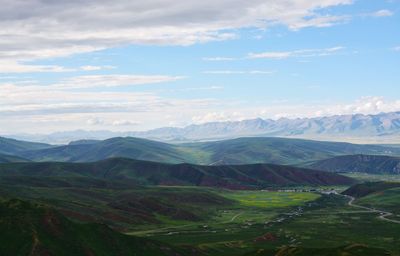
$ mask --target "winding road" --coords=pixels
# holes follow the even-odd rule
[[[390,219],[387,217],[393,216],[393,213],[376,209],[371,208],[355,204],[354,205],[355,198],[351,196],[346,195],[342,195],[345,197],[349,199],[350,199],[348,203],[349,206],[367,210],[368,212],[375,213],[381,214],[377,217],[382,220],[393,223],[400,224],[400,221]]]

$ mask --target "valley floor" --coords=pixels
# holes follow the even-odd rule
[[[242,192],[242,195],[233,194],[227,197],[239,197],[242,206],[246,205],[246,207],[221,211],[213,218],[201,223],[181,225],[159,229],[152,229],[134,232],[132,234],[144,236],[181,247],[195,249],[199,254],[203,253],[207,255],[231,256],[254,252],[264,252],[268,255],[275,255],[277,248],[289,247],[294,248],[300,247],[304,248],[323,249],[329,248],[333,251],[341,247],[363,245],[363,255],[377,256],[382,255],[400,255],[400,225],[381,218],[387,218],[380,213],[387,213],[367,208],[361,208],[353,203],[353,199],[340,195],[324,195],[320,196],[315,194],[290,192],[290,193],[277,195],[276,192]],[[295,204],[286,198],[303,198]],[[323,255],[337,255],[335,254],[319,254]],[[374,249],[383,250],[378,252]]]

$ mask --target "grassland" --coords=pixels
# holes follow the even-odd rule
[[[359,204],[364,206],[389,212],[393,214],[388,218],[399,221],[400,219],[400,187],[397,188],[392,188],[377,192],[378,193],[373,193],[364,197],[362,197],[356,201],[358,205]]]
[[[181,255],[179,251],[164,244],[143,238],[124,235],[114,231],[105,225],[99,224],[80,224],[69,220],[53,209],[45,206],[14,199],[4,201],[0,200],[0,255],[9,256],[23,256],[27,255],[34,256],[54,255],[61,256],[87,256],[91,255],[106,256],[134,255],[139,256],[173,256]]]
[[[377,174],[357,173],[341,173],[341,174],[355,179],[361,182],[368,182],[381,181],[400,182],[400,175],[391,174],[393,175],[387,174]]]
[[[220,211],[215,217],[199,225],[187,225],[170,229],[156,230],[143,234],[147,237],[182,247],[195,247],[209,255],[227,256],[242,255],[248,253],[252,255],[276,255],[280,251],[276,248],[292,248],[292,250],[283,250],[280,255],[308,255],[299,252],[320,252],[322,254],[307,254],[311,255],[369,255],[373,256],[388,255],[400,255],[400,225],[395,225],[378,219],[376,214],[358,210],[348,205],[348,199],[339,195],[325,195],[321,196],[305,193],[281,194],[277,192],[241,192],[230,194],[223,193],[221,194],[239,202],[235,208]],[[281,200],[281,202],[272,204],[262,203],[264,199],[268,202]],[[299,251],[295,248],[304,248]],[[357,248],[351,252],[352,248]]]
[[[282,192],[250,191],[239,191],[237,192],[226,192],[221,194],[226,197],[237,201],[243,206],[248,207],[271,208],[280,208],[303,205],[306,202],[316,200],[320,196],[314,193],[298,192]]]
[[[209,189],[209,190],[235,202],[232,206],[220,208],[211,218],[198,222],[189,223],[185,222],[177,223],[166,223],[168,225],[157,229],[148,229],[131,232],[129,234],[142,236],[158,240],[167,243],[171,243],[179,247],[194,247],[203,252],[213,255],[240,255],[248,251],[253,245],[253,240],[258,239],[264,239],[268,226],[282,219],[285,214],[298,214],[299,207],[303,207],[307,204],[320,197],[320,195],[314,193],[300,192],[278,192],[256,191],[237,191],[217,190]],[[271,240],[272,244],[278,244]],[[274,240],[276,238],[265,238]]]
[[[317,193],[301,192],[251,191],[233,191],[210,188],[188,187],[153,187],[130,189],[68,188],[29,188],[21,186],[16,190],[19,197],[47,203],[60,210],[72,220],[83,222],[101,222],[132,236],[151,240],[161,244],[168,244],[174,248],[180,248],[184,255],[232,256],[253,255],[350,255],[377,256],[390,254],[396,256],[400,255],[400,236],[400,225],[382,221],[373,213],[354,208],[348,205],[348,198],[338,195],[322,195]],[[0,194],[6,194],[7,187],[2,186]]]

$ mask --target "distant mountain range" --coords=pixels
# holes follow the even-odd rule
[[[116,157],[120,157],[141,160],[168,163],[188,163],[206,165],[223,165],[269,163],[274,164],[301,165],[338,156],[359,154],[400,156],[400,147],[373,145],[360,145],[347,143],[325,142],[298,139],[253,137],[219,141],[178,144],[172,144],[144,139],[129,137],[123,138],[119,137],[100,141],[76,141],[67,145],[57,146],[13,140],[15,139],[0,138],[0,151],[8,155],[8,160],[13,155],[19,162],[21,158],[31,161],[84,162],[92,162]]]
[[[19,139],[50,143],[66,143],[77,140],[86,139],[98,139],[102,140],[113,137],[123,137],[128,136],[146,138],[156,140],[175,142],[181,142],[214,140],[229,139],[248,136],[267,137],[286,137],[301,138],[319,140],[340,141],[360,143],[400,143],[400,112],[393,112],[391,113],[382,113],[374,115],[365,115],[361,114],[351,115],[341,115],[325,117],[311,118],[300,118],[294,119],[282,118],[277,120],[267,119],[257,119],[227,122],[214,122],[187,126],[183,128],[167,127],[141,132],[85,131],[81,130],[66,132],[59,132],[47,135],[33,135],[29,134],[15,135],[9,136]]]

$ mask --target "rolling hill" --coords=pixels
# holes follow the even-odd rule
[[[177,163],[184,162],[184,159],[181,153],[176,146],[160,142],[152,141],[143,139],[127,137],[128,138],[114,138],[102,141],[96,141],[84,142],[80,141],[71,143],[67,145],[56,147],[37,150],[26,151],[20,154],[29,159],[37,161],[52,161],[75,162],[85,162],[96,161],[114,157],[125,157],[134,159],[161,162]]]
[[[342,193],[356,198],[356,204],[366,207],[374,209],[378,209],[385,212],[379,218],[384,218],[388,221],[396,222],[396,224],[400,224],[400,207],[399,203],[400,199],[400,183],[390,182],[369,182],[367,183],[354,185]]]
[[[354,185],[343,192],[342,194],[352,196],[356,198],[359,198],[367,196],[373,194],[380,193],[386,190],[394,188],[400,188],[400,183],[392,182],[365,182],[367,183],[358,184]]]
[[[230,140],[190,144],[185,145],[192,145],[194,149],[199,149],[207,153],[210,157],[209,161],[212,163],[221,164],[265,163],[297,165],[306,162],[318,159],[325,159],[333,156],[353,154],[370,152],[372,154],[400,154],[399,149],[389,147],[374,145],[363,145],[344,143],[316,141],[297,139],[275,138],[258,138],[251,137],[247,138],[241,138]]]
[[[23,158],[16,156],[8,155],[4,154],[0,154],[0,163],[4,163],[19,162],[27,162],[30,161]]]
[[[377,193],[370,194],[357,200],[357,203],[367,207],[376,208],[391,212],[395,215],[390,218],[392,219],[396,219],[400,222],[400,207],[399,203],[400,199],[400,184],[399,186],[391,188],[386,189]]]
[[[2,177],[0,181],[0,198],[18,198],[52,206],[65,216],[83,222],[98,222],[106,224],[115,230],[122,231],[135,230],[138,226],[157,225],[167,222],[189,221],[196,222],[204,220],[213,215],[217,209],[234,207],[234,201],[214,193],[207,188],[159,187],[119,186],[104,186],[99,182],[87,179],[83,180],[71,179],[63,177],[26,178],[16,177],[10,179]]]
[[[318,161],[308,166],[309,167],[315,169],[328,171],[333,172],[357,172],[373,174],[400,174],[400,157],[381,156],[373,155],[350,155],[348,156],[340,156],[324,160]]]
[[[22,152],[30,150],[38,150],[52,147],[51,145],[47,144],[24,141],[23,141],[12,139],[1,137],[0,138],[0,154],[13,155],[17,155],[21,153]]]
[[[114,138],[102,141],[90,141],[76,142],[62,146],[21,152],[19,156],[35,161],[89,162],[102,160],[113,157],[121,157],[149,161],[172,163],[189,163],[207,165],[220,165],[243,164],[266,163],[296,165],[308,162],[330,158],[335,156],[355,154],[400,155],[400,148],[374,145],[361,145],[345,143],[324,142],[296,139],[274,138],[241,138],[232,140],[185,144],[170,144],[138,138],[128,137],[124,138]]]
[[[22,163],[0,164],[0,176],[4,177],[21,176],[44,177],[81,177],[103,179],[110,181],[130,181],[137,184],[144,185],[178,185],[218,187],[236,189],[259,189],[274,186],[311,185],[347,185],[353,183],[352,179],[337,174],[293,167],[268,164],[264,164],[221,166],[205,166],[186,164],[166,164],[118,158],[114,158],[92,163],[59,163],[55,162],[37,163]]]
[[[66,218],[56,211],[49,207],[14,199],[0,202],[0,241],[0,255],[30,255],[34,256],[49,255],[69,256],[72,255],[80,256],[97,255],[136,255],[138,256],[181,255],[179,252],[167,245],[147,239],[124,235],[116,232],[112,230],[105,225],[99,224],[80,224],[73,222]]]

